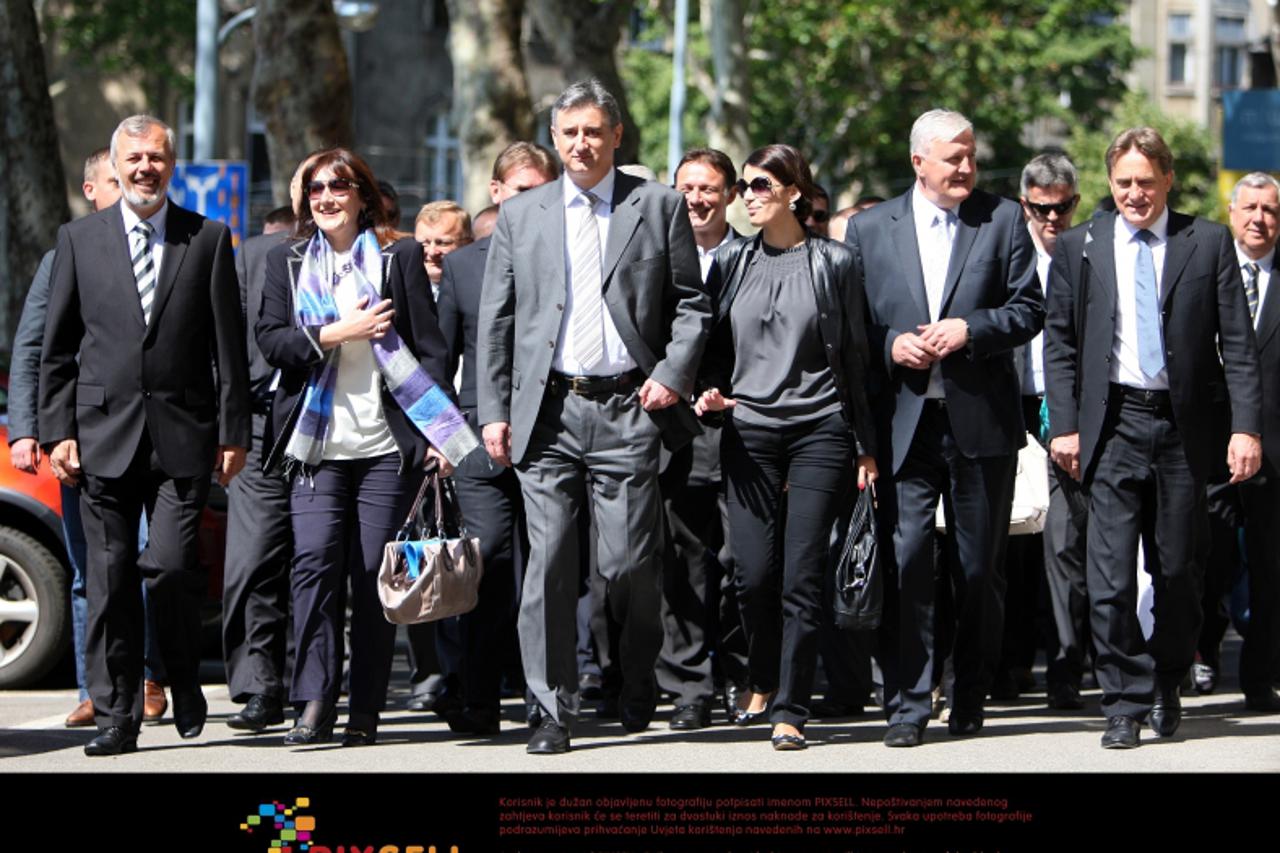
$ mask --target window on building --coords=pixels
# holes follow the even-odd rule
[[[1191,40],[1192,35],[1190,14],[1169,14],[1168,19],[1168,40],[1169,44],[1168,59],[1168,84],[1175,86],[1189,86],[1192,82]]]
[[[1244,19],[1236,17],[1216,17],[1215,22],[1215,57],[1214,80],[1215,86],[1226,89],[1237,88],[1241,85],[1247,41],[1245,23]]]
[[[449,123],[447,114],[438,114],[435,119],[431,133],[424,141],[423,180],[427,200],[448,199],[461,200],[463,188],[463,179],[459,140]]]

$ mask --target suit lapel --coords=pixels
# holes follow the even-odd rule
[[[1114,307],[1117,295],[1117,286],[1115,262],[1115,214],[1092,220],[1085,236],[1084,256],[1088,258],[1090,268],[1093,272],[1095,278],[1103,287],[1107,295],[1107,305]]]
[[[639,198],[631,192],[639,185],[640,181],[622,172],[616,172],[606,251],[602,267],[602,289],[607,292],[614,269],[641,222],[642,217],[637,206]]]
[[[939,320],[947,315],[947,309],[955,290],[969,253],[975,241],[979,226],[977,222],[970,220],[972,213],[972,205],[967,200],[962,202],[957,212],[956,232],[948,265],[948,270],[939,309]]]
[[[148,331],[148,337],[155,328],[171,293],[177,273],[183,263],[192,235],[194,223],[191,217],[185,215],[186,211],[169,202],[166,214],[165,227],[164,253],[157,280],[155,299],[153,303]]]
[[[911,202],[911,190],[901,197],[900,209],[893,214],[893,222],[890,227],[893,241],[897,247],[907,289],[926,323],[930,320],[927,295],[923,275]]]
[[[566,243],[566,232],[563,182],[569,179],[563,176],[555,184],[555,191],[551,193],[544,193],[539,202],[543,212],[541,218],[540,235],[544,245],[544,257],[541,262],[551,271],[548,280],[556,283],[562,292],[568,286],[565,261]]]
[[[1194,230],[1194,218],[1171,211],[1168,223],[1167,245],[1164,262],[1164,271],[1161,285],[1160,304],[1162,308],[1167,304],[1170,294],[1181,278],[1195,249]]]
[[[100,219],[105,230],[106,262],[109,269],[114,268],[114,274],[105,277],[106,281],[120,289],[120,305],[132,306],[132,310],[125,309],[137,325],[139,332],[145,332],[145,325],[137,285],[137,281],[132,268],[131,253],[128,234],[124,231],[124,223],[120,207],[122,201],[112,206]]]
[[[1273,288],[1277,282],[1277,271],[1273,261],[1270,284],[1266,296],[1263,300],[1256,329],[1257,344],[1260,350],[1280,326],[1280,292],[1276,292]]]

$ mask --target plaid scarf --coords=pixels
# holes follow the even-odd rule
[[[456,466],[477,446],[479,441],[445,391],[425,371],[391,325],[382,339],[371,339],[375,360],[396,403],[428,441]],[[298,471],[309,472],[321,462],[332,411],[340,347],[329,349],[323,362],[315,367],[305,387],[302,409],[285,451],[285,469],[291,474]],[[299,328],[328,325],[340,319],[333,293],[335,252],[319,230],[308,242],[295,289],[295,319]],[[368,306],[380,302],[384,258],[373,229],[361,232],[352,247],[351,263],[358,296],[369,296]]]

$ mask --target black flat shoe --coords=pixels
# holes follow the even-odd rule
[[[773,749],[777,751],[794,751],[806,749],[807,745],[803,732],[797,734],[783,733],[776,733],[772,735],[771,740]]]
[[[757,711],[739,710],[736,716],[732,718],[733,725],[744,727],[753,725],[767,721],[773,702],[776,692],[768,694],[764,709]]]
[[[308,714],[313,710],[313,702],[307,702],[307,709],[302,715],[298,723],[284,737],[284,743],[289,746],[306,745],[329,742],[332,738],[337,713],[336,706],[331,706],[323,713]],[[308,718],[320,720],[314,724],[305,723],[301,721]]]
[[[123,727],[111,726],[101,731],[99,735],[85,745],[84,752],[86,756],[109,756],[135,752],[137,748],[137,735],[127,731]]]
[[[341,746],[345,747],[356,746],[368,746],[376,744],[379,719],[378,714],[352,712],[349,716],[348,724],[344,729],[341,740]]]

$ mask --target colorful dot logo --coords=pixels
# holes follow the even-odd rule
[[[256,813],[248,815],[239,826],[241,831],[253,834],[259,830],[266,830],[265,835],[274,835],[266,849],[266,853],[308,853],[313,843],[312,837],[316,826],[316,817],[300,813],[305,809],[310,809],[310,800],[306,797],[300,797],[290,806],[277,801],[259,804]]]

